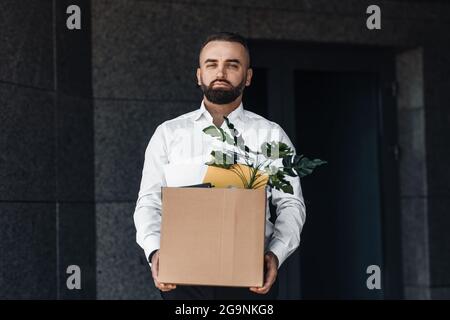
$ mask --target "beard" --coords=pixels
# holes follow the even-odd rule
[[[206,98],[210,101],[215,104],[221,105],[230,103],[237,99],[242,93],[244,89],[246,80],[245,77],[242,82],[236,86],[234,86],[226,80],[216,80],[212,82],[207,86],[202,83],[201,88]],[[223,82],[227,83],[230,87],[224,88],[225,87],[219,88],[213,88],[214,82]]]

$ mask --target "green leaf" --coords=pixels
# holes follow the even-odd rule
[[[203,129],[202,131],[207,134],[213,137],[218,138],[221,140],[222,140],[222,135],[218,128],[216,126],[212,125]]]
[[[282,170],[284,171],[282,172],[292,177],[296,177],[297,175],[292,168],[288,168],[284,167]]]
[[[292,155],[293,154],[293,150],[286,144],[282,142],[280,142],[278,143],[279,153],[279,158],[281,158],[288,155]]]
[[[234,143],[234,139],[226,132],[221,128],[219,128],[220,132],[222,136],[222,141],[226,142],[231,145],[235,145]]]
[[[234,129],[234,125],[229,121],[228,117],[224,116],[224,117],[226,124],[230,130]]]
[[[310,160],[310,159],[306,157],[302,157],[294,167],[294,169],[297,173],[299,177],[303,177],[308,175],[312,173],[315,168],[319,166],[327,163],[327,162],[320,159],[316,159]]]
[[[214,138],[216,138],[223,142],[227,142],[229,144],[234,145],[234,139],[231,138],[230,135],[221,128],[217,128],[216,126],[212,125],[203,129],[202,131],[207,134]]]
[[[271,159],[275,159],[282,158],[286,156],[291,155],[293,154],[293,150],[286,144],[282,142],[277,142],[274,141],[270,142],[264,142],[261,146],[261,153],[265,155],[267,158]]]
[[[280,190],[287,193],[293,194],[293,188],[288,181],[287,181],[283,178],[283,174],[278,171],[277,173],[273,175],[269,175],[269,179],[268,184],[272,187],[278,190]]]
[[[293,194],[293,187],[289,184],[285,185],[284,184],[281,188],[283,192],[291,194]]]
[[[303,157],[303,155],[285,155],[282,160],[282,163],[284,167],[288,168],[292,168],[297,166],[300,162]]]
[[[224,117],[226,124],[230,131],[232,138],[233,138],[234,146],[238,146],[239,148],[240,149],[246,152],[249,152],[249,149],[245,144],[244,140],[242,136],[232,123],[230,122],[228,118],[224,116]]]

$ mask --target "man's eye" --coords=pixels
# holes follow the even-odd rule
[[[209,68],[214,67],[217,65],[213,64],[210,64],[205,67]]]
[[[236,64],[231,64],[230,67],[234,69],[237,69],[238,67],[238,65]]]

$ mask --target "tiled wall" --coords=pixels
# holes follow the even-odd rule
[[[382,30],[367,31],[365,10],[371,1],[314,1],[234,0],[230,1],[182,0],[178,1],[124,0],[61,1],[39,0],[15,1],[0,1],[0,43],[0,246],[2,253],[0,263],[0,298],[61,298],[80,297],[153,299],[160,297],[153,286],[150,271],[136,242],[132,216],[139,186],[145,148],[158,123],[199,107],[201,95],[195,81],[198,46],[209,32],[225,30],[236,31],[252,39],[261,39],[392,46],[398,48],[397,73],[400,83],[398,103],[399,126],[404,288],[405,296],[411,298],[448,298],[450,285],[450,232],[450,157],[449,54],[450,4],[377,0],[382,10]],[[68,291],[65,286],[65,268],[70,264],[81,265],[85,285],[81,291]],[[65,8],[70,4],[78,4],[82,9],[82,30],[69,32],[65,27]]]

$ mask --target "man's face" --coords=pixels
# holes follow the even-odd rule
[[[200,54],[199,61],[200,66],[197,70],[197,77],[198,83],[201,87],[205,95],[206,99],[215,104],[227,104],[232,102],[242,95],[245,86],[249,86],[251,81],[252,74],[252,70],[248,68],[249,64],[249,58],[245,49],[240,43],[223,41],[210,41],[203,49]]]

